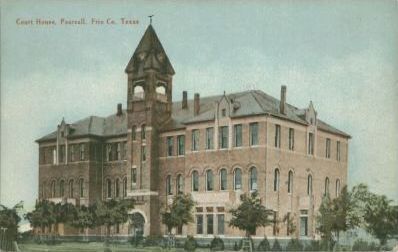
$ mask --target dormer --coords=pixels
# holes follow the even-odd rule
[[[317,125],[317,113],[314,108],[312,101],[310,101],[310,103],[307,109],[305,109],[305,119],[310,125],[315,126]]]
[[[226,95],[224,91],[224,95],[221,98],[217,103],[216,110],[215,114],[217,119],[221,120],[225,118],[229,118],[231,114],[231,102]]]

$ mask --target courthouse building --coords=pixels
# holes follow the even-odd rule
[[[130,198],[135,199],[135,207],[130,212],[129,223],[111,228],[114,235],[133,235],[138,232],[148,235],[160,235],[166,232],[161,220],[161,214],[177,194],[190,193],[196,202],[194,209],[194,222],[173,231],[178,234],[205,237],[219,236],[230,237],[243,236],[243,232],[228,225],[231,216],[228,211],[239,205],[241,194],[257,191],[263,205],[274,211],[275,224],[257,229],[256,236],[281,237],[315,237],[315,218],[324,193],[336,197],[347,182],[348,143],[349,135],[320,120],[312,102],[305,108],[298,108],[287,103],[287,91],[285,86],[281,87],[280,99],[272,97],[260,90],[249,90],[237,93],[226,93],[207,97],[183,92],[182,101],[172,101],[174,69],[153,28],[150,24],[126,67],[127,81],[127,108],[122,110],[122,105],[118,104],[114,114],[104,117],[92,116],[70,123],[62,120],[53,132],[37,140],[39,147],[39,199],[48,199],[55,202],[65,201],[78,205],[87,205],[99,200]],[[292,233],[289,223],[296,227]],[[60,229],[61,235],[69,232]],[[93,234],[101,231],[91,230]]]

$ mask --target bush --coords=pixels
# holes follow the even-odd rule
[[[196,247],[197,247],[197,243],[193,236],[188,236],[186,242],[185,240],[184,249],[186,251],[195,251]]]
[[[302,251],[303,249],[303,244],[299,241],[301,240],[295,239],[291,239],[288,243],[286,249],[286,251]]]
[[[145,237],[143,244],[144,247],[153,246],[160,246],[162,242],[162,239],[164,239],[160,236],[147,236],[149,237]]]
[[[215,238],[211,241],[210,248],[211,251],[224,251],[224,244],[223,240],[218,237],[213,237]]]
[[[282,251],[282,249],[277,239],[275,239],[272,247],[272,251]]]
[[[320,251],[320,244],[318,240],[312,240],[310,244],[306,245],[304,250],[307,251]]]
[[[270,251],[271,249],[270,244],[266,236],[265,236],[263,240],[260,243],[257,248],[257,251]]]
[[[234,244],[234,251],[239,251],[240,249],[240,247],[236,241]],[[241,243],[240,242],[240,244],[241,244]]]
[[[379,249],[379,247],[373,242],[369,244],[368,242],[361,239],[354,241],[354,243],[352,249],[352,251],[378,251]]]

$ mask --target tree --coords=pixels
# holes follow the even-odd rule
[[[329,196],[330,195],[325,195],[322,200],[322,202],[319,209],[319,214],[317,217],[317,224],[318,222],[317,230],[321,233],[322,239],[329,241],[333,241],[333,228],[335,224],[335,215],[334,217],[332,202]]]
[[[86,236],[88,232],[88,228],[92,228],[95,227],[95,221],[93,212],[92,207],[87,207],[83,205],[76,209],[75,215],[72,221],[71,220],[71,225],[74,227],[81,229],[81,228],[85,230],[85,234]]]
[[[18,215],[17,209],[21,207],[20,203],[11,208],[8,208],[3,205],[0,205],[0,228],[5,228],[8,235],[10,237],[14,240],[16,239],[18,231],[18,225],[21,219]]]
[[[257,192],[253,192],[250,196],[246,196],[244,193],[241,197],[242,203],[235,209],[231,209],[230,212],[232,215],[229,225],[237,228],[246,232],[246,237],[250,238],[250,235],[254,234],[258,226],[259,227],[264,227],[271,224],[272,222],[268,217],[274,213],[267,209],[262,205],[260,200],[257,196]]]
[[[167,227],[169,235],[173,228],[181,227],[193,221],[192,209],[195,204],[190,194],[179,194],[174,198],[173,202],[169,208],[165,211],[167,212],[162,213],[162,221]]]
[[[30,223],[32,227],[36,228],[40,227],[43,234],[46,227],[50,229],[51,229],[51,225],[56,223],[55,204],[46,200],[42,200],[44,201],[38,201],[35,206],[34,210],[26,214],[25,217]]]

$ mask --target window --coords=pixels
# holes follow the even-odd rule
[[[324,193],[325,195],[329,195],[329,186],[330,182],[329,184],[329,179],[330,178],[326,177],[325,182],[325,188]]]
[[[193,130],[192,131],[192,151],[197,151],[199,148],[199,130],[197,129]]]
[[[253,191],[257,190],[257,169],[254,167],[253,166],[250,170],[250,190]]]
[[[173,154],[173,137],[167,137],[167,156],[172,156]]]
[[[300,236],[308,236],[308,216],[300,216]]]
[[[122,159],[125,160],[127,159],[127,142],[122,142]]]
[[[218,235],[223,235],[224,233],[225,219],[224,214],[219,214],[217,215],[218,227]]]
[[[235,147],[239,147],[242,146],[242,124],[237,124],[235,125],[234,126],[234,145]]]
[[[286,221],[287,225],[286,223],[287,231],[286,229],[287,235],[288,236],[289,236],[291,231],[290,229],[291,217],[290,218],[291,213],[289,211],[286,215]]]
[[[210,127],[212,128],[207,128],[206,131],[206,149],[213,149],[214,147],[213,138],[214,140],[214,128]]]
[[[133,185],[135,185],[137,181],[137,170],[136,168],[132,168],[131,171],[131,181]]]
[[[213,174],[212,170],[207,170],[206,173],[206,191],[213,191],[214,186],[213,183]]]
[[[197,215],[196,218],[196,227],[197,225],[196,233],[199,234],[203,234],[203,215]]]
[[[220,190],[227,190],[227,170],[225,169],[221,169],[220,172]]]
[[[309,133],[308,138],[308,153],[309,155],[313,155],[314,153],[314,137],[313,133]]]
[[[228,126],[223,126],[219,128],[220,141],[219,145],[220,149],[223,149],[228,148]]]
[[[274,174],[274,191],[278,191],[279,189],[280,176],[279,169],[275,169]]]
[[[289,171],[288,176],[288,193],[292,193],[293,191],[293,172],[291,171]]]
[[[124,178],[123,181],[123,197],[127,197],[127,178]]]
[[[335,190],[336,197],[339,197],[340,193],[340,181],[338,178],[336,181],[336,192]]]
[[[208,214],[207,217],[207,234],[213,234],[213,229],[214,221],[213,214]]]
[[[69,198],[73,198],[74,196],[74,183],[73,179],[69,181]]]
[[[325,149],[326,154],[326,158],[330,158],[331,141],[328,137],[326,140],[326,151]]]
[[[85,144],[80,144],[80,159],[81,161],[85,160]]]
[[[234,188],[235,190],[239,190],[242,189],[242,173],[240,168],[236,168],[238,169],[235,169],[234,174]]]
[[[222,109],[222,117],[225,117],[226,115],[226,109]]]
[[[258,123],[250,123],[249,125],[250,143],[251,147],[253,145],[258,145]]]
[[[56,183],[57,182],[53,181],[51,183],[51,197],[54,198],[55,198],[56,192]]]
[[[112,144],[107,144],[107,161],[111,161],[113,160],[112,155]]]
[[[184,180],[182,175],[180,173],[177,177],[177,182],[176,180],[177,188],[177,194],[183,194],[184,190]]]
[[[112,196],[112,183],[110,179],[108,179],[106,180],[107,184],[107,188],[106,186],[107,190],[107,198],[111,198]]]
[[[146,139],[146,126],[144,123],[141,127],[141,139],[144,140]]]
[[[135,141],[136,139],[136,128],[135,124],[132,128],[132,140]]]
[[[177,149],[178,147],[178,155],[181,156],[185,154],[185,136],[183,135],[179,135],[181,136],[177,136],[177,140],[178,144]]]
[[[53,149],[53,164],[55,165],[57,162],[57,152],[55,146]]]
[[[273,211],[273,222],[272,220],[273,226],[273,234],[275,237],[278,233],[278,213],[277,211]]]
[[[120,197],[120,182],[118,178],[115,180],[115,194],[116,198]]]
[[[84,196],[84,179],[80,179],[79,182],[79,186],[80,198],[83,198]]]
[[[312,195],[312,175],[308,175],[307,182],[307,195]]]
[[[116,149],[116,158],[117,160],[121,160],[121,143],[120,142],[116,144],[117,148]]]
[[[60,145],[59,148],[59,163],[64,163],[65,151],[65,145]]]
[[[133,93],[135,98],[138,99],[144,99],[145,97],[145,92],[143,87],[139,85],[136,85],[134,88]],[[139,84],[143,85],[143,82],[139,82]]]
[[[280,125],[275,125],[275,146],[276,148],[280,148],[281,146],[280,147],[281,137],[281,129]]]
[[[75,161],[75,145],[70,145],[70,161],[73,162]]]
[[[166,179],[166,193],[167,195],[171,195],[173,194],[172,191],[172,186],[171,175],[168,175]]]
[[[294,150],[294,130],[293,128],[289,128],[289,150]]]
[[[199,175],[197,171],[193,171],[192,176],[192,191],[197,191],[195,192],[199,191]]]
[[[341,160],[340,145],[340,141],[337,141],[336,150],[336,157],[337,161],[340,161]]]
[[[60,183],[60,197],[64,197],[64,180],[61,180]]]
[[[146,146],[142,146],[141,149],[141,156],[142,154],[141,158],[143,162],[146,161]]]

